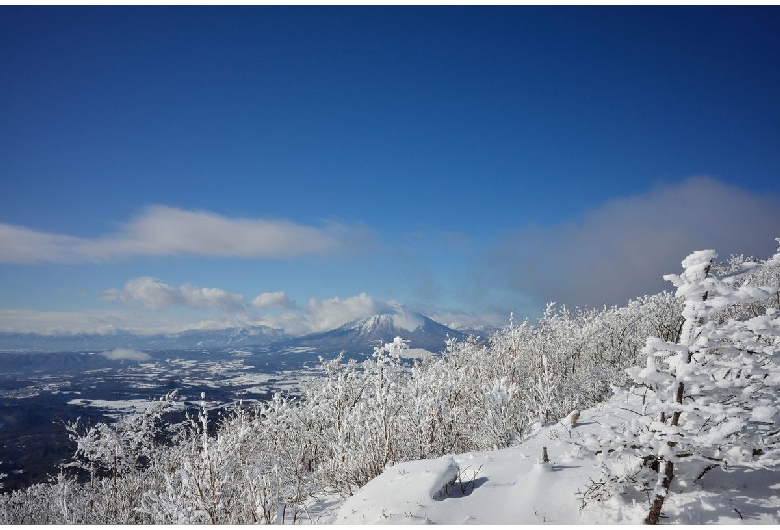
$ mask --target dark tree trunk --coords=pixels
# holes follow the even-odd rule
[[[664,489],[664,495],[658,494],[652,502],[648,515],[644,522],[647,524],[657,524],[661,514],[661,510],[667,493],[674,475],[674,466],[673,462],[666,461],[664,468],[664,478],[662,482],[662,485]]]
[[[652,503],[648,515],[644,522],[647,524],[657,524],[660,517],[662,507],[674,476],[674,463],[666,460],[664,468],[664,477],[662,483],[664,494],[657,494]],[[678,386],[675,402],[682,405],[684,393],[684,383],[680,382]],[[671,425],[675,427],[679,425],[679,421],[681,413],[677,410],[672,417]],[[677,442],[668,441],[667,445],[672,448],[676,446]],[[691,356],[692,355],[688,354],[688,361],[690,364]]]

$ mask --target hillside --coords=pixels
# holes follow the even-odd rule
[[[648,502],[645,496],[615,496],[603,502],[593,501],[581,510],[582,493],[600,476],[602,461],[584,448],[587,438],[607,436],[606,427],[618,427],[632,420],[641,409],[641,398],[628,392],[621,392],[607,402],[582,412],[573,429],[568,419],[537,426],[536,432],[516,446],[494,451],[472,452],[435,459],[400,463],[388,468],[342,504],[329,522],[339,524],[613,524],[618,523],[641,524],[646,516]],[[780,496],[777,488],[780,483],[780,471],[755,471],[742,467],[735,467],[727,470],[714,469],[706,473],[701,480],[673,482],[668,501],[665,505],[663,522],[682,524],[780,524]],[[540,463],[543,447],[547,447],[550,463]]]

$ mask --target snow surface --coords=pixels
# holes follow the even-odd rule
[[[406,348],[399,356],[406,359],[420,359],[428,355],[433,355],[433,353],[428,350],[421,348]]]
[[[144,413],[153,402],[145,399],[111,400],[89,399],[74,399],[67,402],[69,405],[86,406],[102,409],[106,415],[117,419],[131,415],[138,415]],[[184,401],[172,402],[172,407],[178,409],[184,409],[185,405]]]
[[[537,425],[534,433],[518,445],[502,450],[447,456],[438,459],[399,463],[390,467],[343,503],[332,518],[324,517],[318,521],[340,524],[543,524],[595,524],[616,523],[641,524],[646,516],[649,504],[645,497],[618,496],[602,502],[592,501],[581,510],[581,494],[593,479],[599,478],[600,460],[582,446],[586,437],[604,436],[604,427],[618,425],[636,416],[635,411],[641,411],[641,398],[622,391],[608,402],[582,412],[572,427],[571,416],[545,426]],[[731,468],[726,470],[713,469],[694,485],[675,478],[664,506],[662,523],[703,524],[780,523],[780,472]],[[541,463],[542,447],[547,447],[550,463]]]
[[[365,333],[370,333],[380,329],[391,329],[396,328],[412,332],[425,325],[425,317],[417,313],[407,311],[401,307],[397,306],[386,312],[366,317],[351,324],[352,329],[357,329]]]

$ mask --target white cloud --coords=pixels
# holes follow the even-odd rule
[[[177,287],[162,282],[150,277],[142,277],[129,280],[122,290],[110,289],[103,292],[102,296],[103,300],[127,304],[134,302],[139,302],[147,309],[158,311],[177,305],[195,309],[201,309],[217,307],[226,311],[236,311],[245,307],[246,301],[242,295],[228,292],[217,288],[200,288],[187,284]]]
[[[75,237],[64,235],[39,232],[22,227],[0,223],[0,262],[7,263],[71,262],[79,261],[77,248],[86,240]]]
[[[112,261],[135,256],[157,256],[184,255],[244,258],[282,259],[311,255],[330,255],[352,251],[370,244],[372,236],[365,226],[349,226],[335,222],[327,222],[318,228],[288,221],[251,218],[228,218],[211,212],[186,210],[159,205],[147,207],[137,216],[123,225],[117,233],[98,238],[86,238],[37,231],[24,227],[0,223],[0,263],[43,263],[50,262],[71,263]]]
[[[338,297],[321,300],[317,300],[313,298],[308,301],[307,311],[314,329],[318,331],[332,329],[352,320],[362,318],[378,312],[385,305],[363,292],[357,295],[343,300]]]
[[[695,177],[675,184],[659,185],[644,193],[610,200],[570,224],[524,229],[507,237],[489,252],[474,275],[477,280],[475,294],[494,288],[508,287],[518,295],[530,294],[540,306],[547,301],[578,305],[624,304],[629,298],[673,288],[661,278],[663,274],[680,272],[682,259],[694,250],[712,248],[725,258],[731,253],[743,253],[765,258],[773,253],[776,245],[774,238],[780,235],[780,200],[776,196],[755,194],[708,177]]]
[[[106,351],[102,353],[107,359],[112,360],[146,361],[151,359],[150,354],[132,349],[124,349],[120,348],[110,351]]]
[[[257,308],[263,308],[276,307],[286,309],[291,309],[296,305],[290,300],[285,292],[267,292],[259,295],[251,301],[250,305]]]
[[[241,309],[245,306],[246,302],[245,298],[241,294],[230,293],[218,288],[198,288],[188,284],[184,284],[179,289],[182,296],[183,304],[188,307],[197,309],[213,307],[217,307],[226,311],[235,311]]]
[[[268,325],[283,329],[294,335],[300,335],[333,329],[350,321],[366,317],[387,308],[389,304],[376,300],[364,292],[345,299],[337,297],[320,300],[312,298],[301,310],[285,312],[279,315],[269,315],[262,321]]]
[[[123,290],[111,289],[106,290],[102,293],[101,298],[106,301],[127,304],[137,301],[141,302],[145,308],[153,310],[163,310],[177,304],[179,297],[178,290],[172,286],[158,281],[153,278],[147,277],[142,277],[129,280],[125,283]]]

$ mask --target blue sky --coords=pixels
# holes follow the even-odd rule
[[[393,303],[403,303],[451,324],[503,323],[511,312],[534,316],[548,300],[577,305],[612,304],[665,288],[661,275],[677,271],[687,252],[704,247],[769,256],[780,233],[780,45],[778,8],[680,7],[621,8],[523,7],[232,7],[1,7],[0,22],[0,330],[176,329],[265,322],[300,333],[324,328]]]

